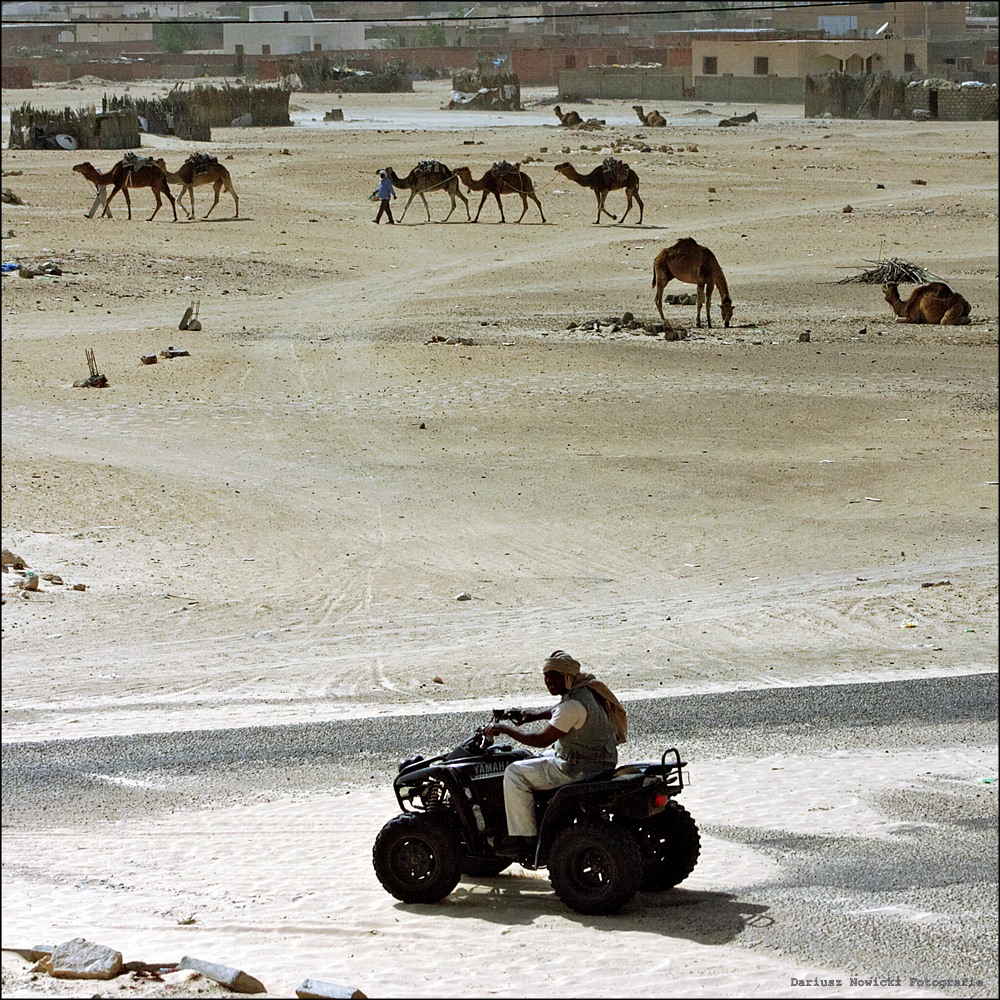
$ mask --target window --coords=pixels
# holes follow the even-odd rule
[[[911,72],[916,71],[916,59],[914,53],[904,53],[904,71]]]
[[[270,56],[271,52],[271,48],[269,44],[262,44],[261,49],[261,56]]]
[[[754,75],[760,75],[767,76],[769,73],[769,62],[768,57],[754,57]]]
[[[703,57],[703,68],[702,66],[703,75],[717,75],[718,71],[717,64],[717,57],[713,56]]]
[[[565,69],[576,69],[576,56],[573,54],[568,54],[565,58]]]

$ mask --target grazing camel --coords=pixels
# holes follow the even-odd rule
[[[471,171],[468,167],[457,168],[456,173],[469,191],[482,191],[482,197],[476,216],[472,221],[478,222],[481,210],[488,196],[492,193],[500,210],[502,224],[506,221],[500,196],[504,194],[518,194],[522,202],[522,212],[517,222],[521,221],[527,210],[527,203],[529,198],[535,203],[539,211],[542,223],[546,222],[541,205],[535,193],[531,178],[520,170],[520,164],[496,163],[478,180],[473,179]]]
[[[588,174],[582,175],[568,162],[557,165],[553,169],[574,182],[595,192],[598,206],[598,213],[595,224],[599,224],[602,213],[613,219],[617,219],[616,215],[606,210],[605,199],[610,191],[624,189],[627,197],[627,208],[620,221],[624,222],[632,206],[633,199],[639,204],[639,225],[643,221],[644,204],[638,192],[639,184],[639,177],[627,164],[609,158]]]
[[[966,325],[970,323],[969,315],[971,310],[969,302],[943,282],[931,282],[919,285],[913,291],[905,302],[900,299],[897,282],[887,282],[883,288],[885,300],[891,306],[897,317],[897,322],[910,323],[923,323],[939,325]]]
[[[175,200],[169,189],[164,169],[152,161],[126,154],[125,158],[117,163],[106,173],[99,172],[89,161],[74,166],[73,171],[80,173],[98,187],[109,184],[113,185],[112,193],[108,197],[101,217],[110,216],[110,205],[114,196],[121,190],[124,196],[128,210],[128,219],[131,220],[131,206],[128,188],[148,187],[152,189],[156,200],[156,207],[148,221],[153,219],[162,206],[161,194],[166,195],[172,207],[175,222],[177,218]]]
[[[178,197],[189,219],[194,218],[194,204],[193,187],[209,184],[213,185],[215,198],[204,218],[208,217],[219,202],[220,194],[223,189],[233,196],[235,207],[235,218],[239,218],[239,198],[234,189],[228,169],[213,156],[203,153],[196,153],[190,155],[176,172],[167,171],[165,162],[161,159],[153,161],[164,169],[168,183],[181,183],[182,187]],[[185,192],[188,194],[191,206],[189,211],[183,204]]]
[[[583,123],[581,116],[575,111],[562,112],[560,106],[556,105],[553,110],[563,126],[575,126]]]
[[[418,163],[405,178],[399,178],[391,167],[384,167],[387,176],[395,187],[410,190],[409,198],[398,221],[402,222],[408,208],[415,196],[419,194],[425,206],[428,223],[431,219],[429,209],[425,196],[425,192],[441,189],[447,192],[451,200],[451,209],[443,221],[447,221],[455,209],[457,196],[465,203],[467,218],[471,220],[468,201],[460,190],[458,177],[450,168],[438,161],[429,160]]]
[[[641,122],[648,127],[664,127],[668,124],[666,120],[657,109],[646,114],[641,106],[636,105],[632,107]]]
[[[671,246],[660,251],[654,260],[652,286],[656,288],[655,303],[662,320],[666,322],[662,308],[663,290],[672,278],[697,285],[697,304],[696,325],[701,328],[701,311],[704,303],[708,328],[712,327],[710,311],[713,288],[718,288],[721,298],[720,306],[725,327],[729,328],[733,312],[733,307],[724,273],[712,251],[700,245],[693,238],[682,238]]]
[[[734,116],[730,118],[722,119],[718,122],[718,127],[733,127],[747,124],[750,122],[758,122],[758,117],[756,111],[754,111],[742,116]]]

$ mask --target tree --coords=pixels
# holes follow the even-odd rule
[[[195,47],[195,30],[193,26],[176,21],[168,21],[166,22],[154,22],[153,27],[153,38],[161,51],[177,54],[187,51]]]
[[[421,31],[418,37],[419,45],[425,47],[443,47],[446,43],[446,36],[444,26],[438,22],[428,22]]]

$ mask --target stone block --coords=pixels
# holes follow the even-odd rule
[[[49,957],[50,973],[54,978],[111,980],[120,973],[122,966],[122,956],[120,952],[105,946],[91,942],[83,938],[74,938],[55,947]]]
[[[176,967],[180,970],[187,969],[197,971],[207,978],[219,983],[237,993],[250,994],[265,993],[266,989],[260,981],[241,970],[200,960],[189,956],[184,956]]]
[[[366,994],[357,988],[315,979],[305,978],[296,989],[296,998],[308,998],[318,1000],[366,1000]]]

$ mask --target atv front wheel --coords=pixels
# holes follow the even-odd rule
[[[638,846],[629,832],[609,824],[593,823],[569,827],[559,835],[553,846],[548,865],[551,882],[556,893],[565,904],[579,913],[605,915],[617,912],[631,900],[637,891],[642,873],[642,862]]]
[[[449,823],[423,814],[403,813],[386,823],[376,838],[373,850],[373,865],[379,881],[392,896],[406,903],[424,903],[437,902],[453,891],[459,880],[459,841]]]
[[[630,828],[641,852],[643,873],[640,887],[642,891],[661,891],[669,889],[677,885],[689,876],[696,866],[700,852],[700,837],[696,823],[684,807],[674,801],[670,801],[662,812],[641,821]]]

